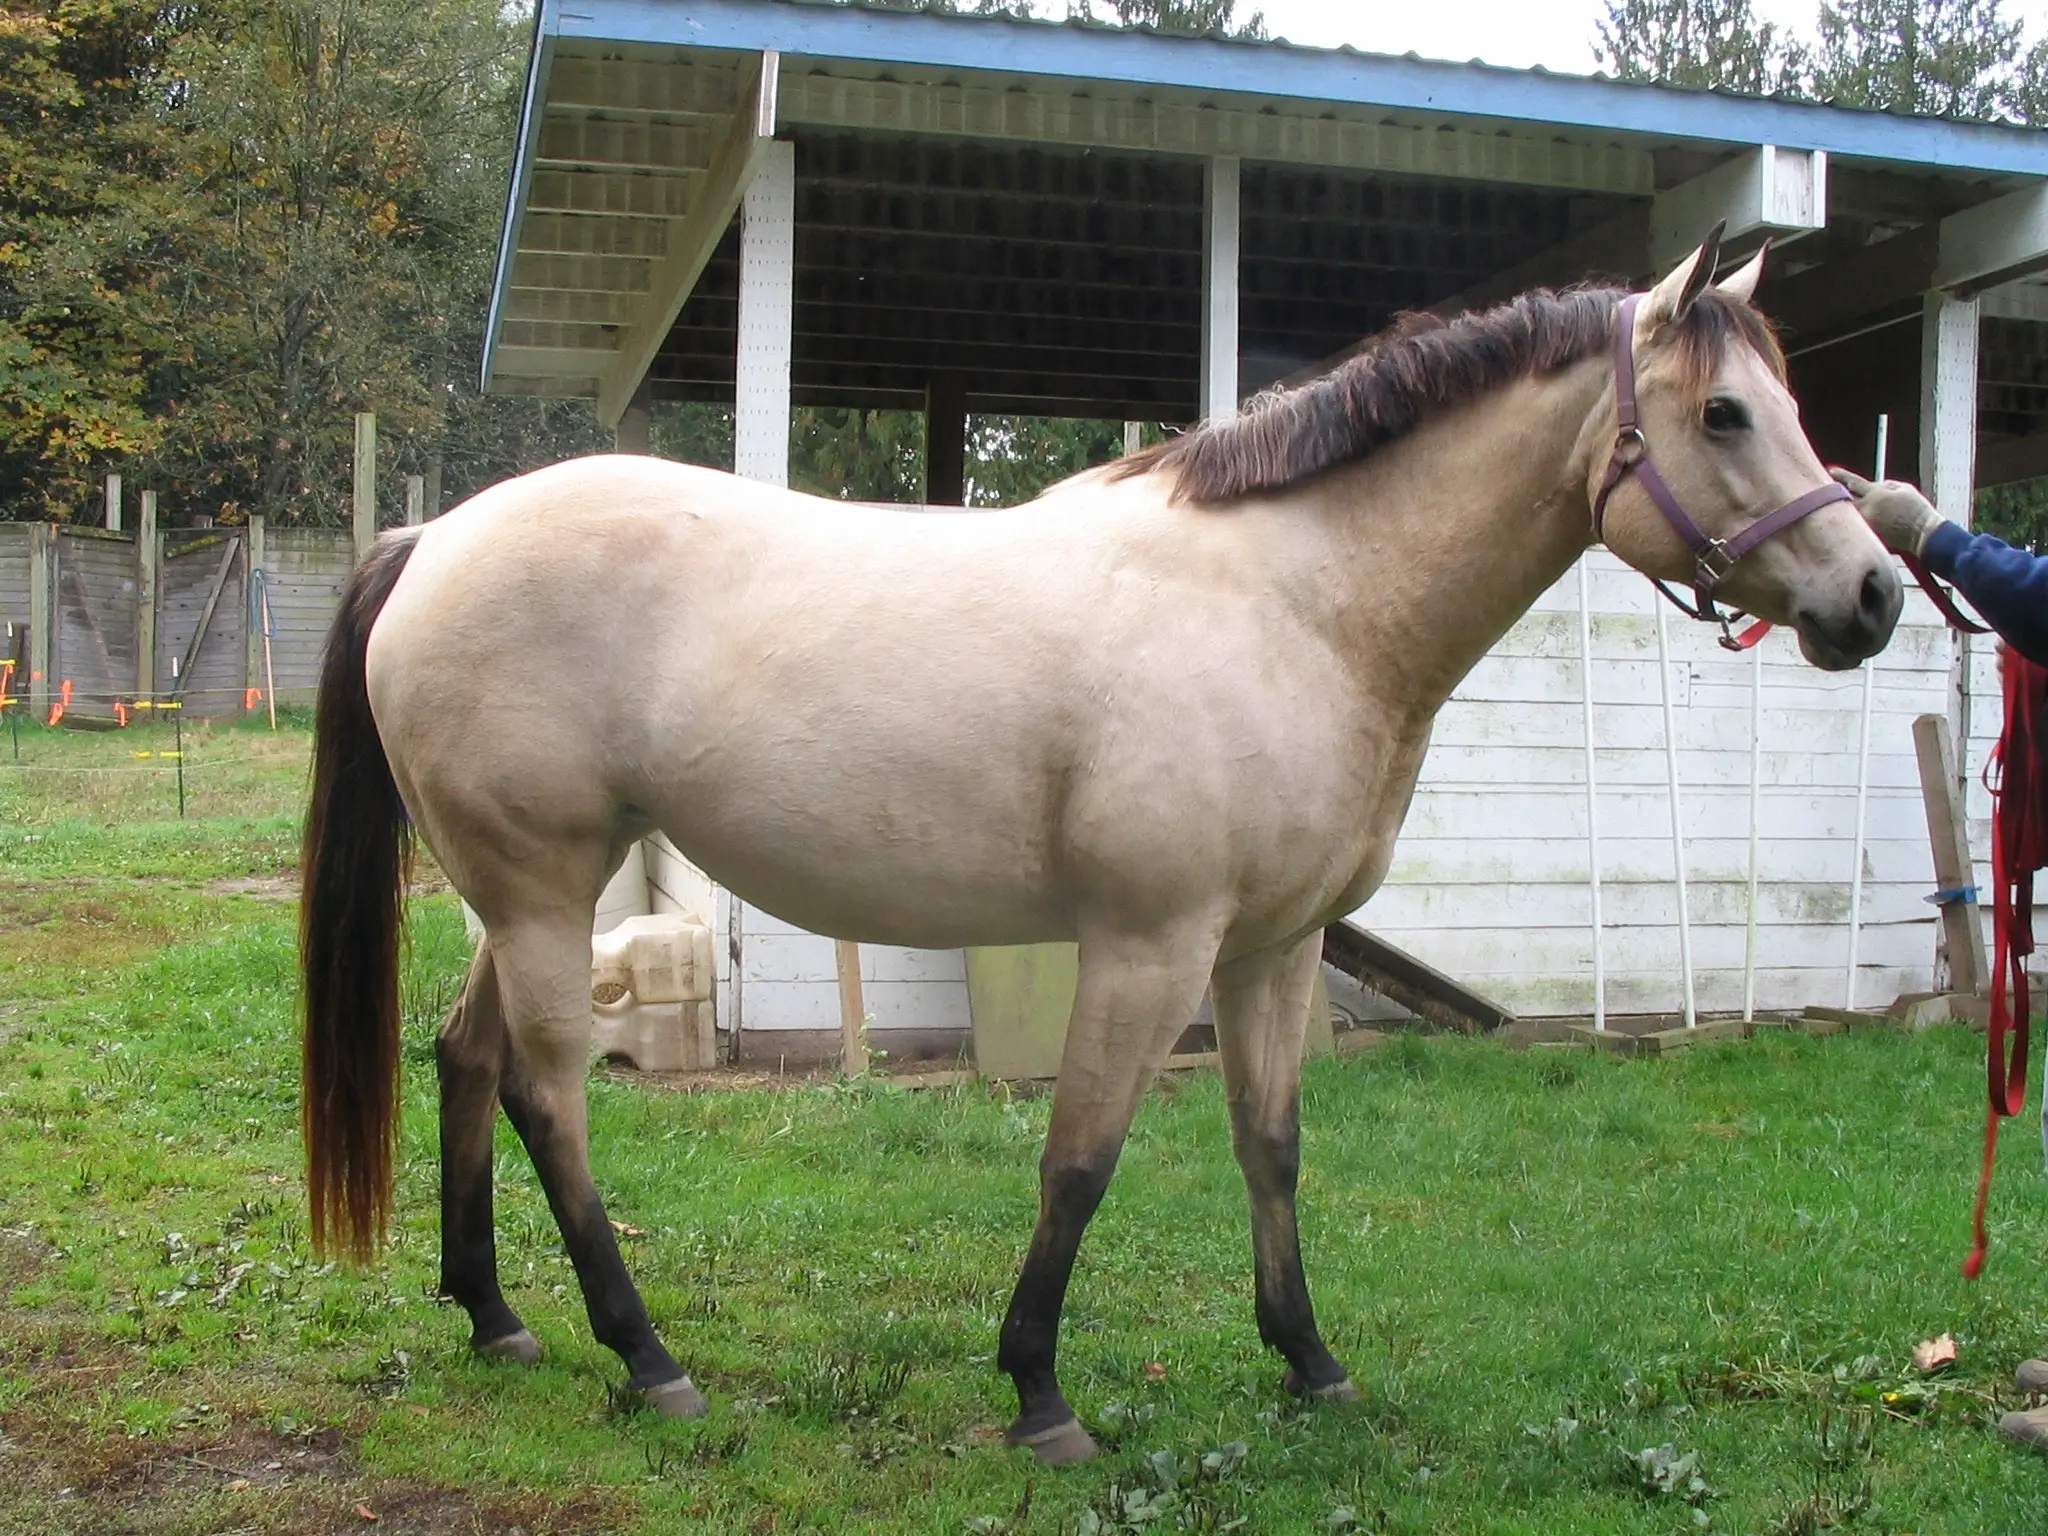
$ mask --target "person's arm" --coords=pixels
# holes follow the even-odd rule
[[[1950,582],[1993,629],[2019,653],[2040,665],[2048,665],[2048,559],[2011,546],[1989,534],[1974,534],[1943,517],[1914,486],[1900,481],[1873,482],[1838,468],[1830,473],[1853,493],[1858,509],[1890,550],[1919,557],[1931,574]]]
[[[1920,556],[1931,573],[1951,582],[1990,626],[2019,653],[2039,665],[2048,666],[2048,559],[2010,546],[1991,534],[1974,534],[1945,519],[1926,538]]]

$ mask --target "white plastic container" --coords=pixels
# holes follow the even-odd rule
[[[600,1056],[625,1059],[644,1072],[702,1070],[716,1066],[714,962],[711,929],[680,912],[629,917],[593,938],[593,1050]]]

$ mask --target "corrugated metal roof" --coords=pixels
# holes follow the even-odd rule
[[[1446,59],[1409,50],[1396,54],[1344,44],[1333,47],[1298,43],[1283,37],[1254,37],[1217,30],[1195,33],[1157,28],[1147,24],[1127,25],[1080,16],[982,15],[924,7],[877,4],[870,0],[754,0],[758,3],[775,3],[824,9],[855,10],[885,15],[924,14],[987,24],[1056,28],[1092,33],[1136,34],[1178,40],[1196,39],[1245,48],[1320,55],[1339,54],[1370,60],[1394,60],[1508,75],[1596,81],[1629,89],[1662,92],[1682,98],[1713,97],[1854,112],[1912,120],[1997,128],[2020,128],[2048,134],[2048,129],[2003,117],[1980,118],[1961,114],[1916,114],[1889,112],[1868,105],[1786,91],[1750,92],[1723,86],[1688,87],[1655,81],[1634,80],[1597,70],[1581,73],[1548,69],[1544,66],[1513,66],[1496,64],[1475,56],[1464,60]]]
[[[1226,37],[1187,37],[1076,19],[982,17],[806,0],[540,0],[538,24],[542,37],[573,45],[612,44],[747,50],[775,49],[793,58],[1066,80],[1110,88],[1191,92],[1354,112],[1366,110],[1631,138],[1640,143],[1771,144],[1931,172],[2048,176],[2048,131],[1911,116],[1722,91],[1703,91],[1547,71]]]

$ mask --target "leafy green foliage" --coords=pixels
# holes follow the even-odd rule
[[[1617,78],[1695,88],[1717,87],[1761,94],[1796,86],[1802,58],[1797,44],[1777,24],[1757,19],[1751,0],[1608,0],[1605,18],[1596,23],[1602,61]]]
[[[1843,0],[1839,5],[1823,3],[1819,14],[1820,47],[1813,63],[1813,91],[1822,99],[1898,112],[1979,119],[2022,115],[2023,104],[2018,98],[2023,24],[2002,14],[2000,0]]]
[[[145,360],[170,346],[162,300],[166,258],[182,214],[163,181],[176,170],[175,139],[149,105],[162,82],[162,39],[170,26],[168,10],[148,0],[46,0],[38,6],[8,2],[0,8],[0,504],[58,517],[83,496],[95,461],[149,449],[161,434],[146,401]]]

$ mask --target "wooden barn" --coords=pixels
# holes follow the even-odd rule
[[[1892,473],[1917,478],[1953,519],[1969,519],[1972,488],[2048,475],[2048,205],[2048,135],[2033,131],[1356,52],[771,0],[541,0],[491,310],[483,383],[492,391],[592,398],[624,447],[644,447],[654,400],[732,401],[739,473],[783,483],[793,403],[915,408],[928,413],[928,503],[960,502],[967,415],[987,411],[1191,423],[1330,360],[1407,308],[1458,308],[1592,276],[1649,278],[1725,219],[1736,251],[1769,239],[1778,253],[1759,301],[1784,329],[1808,423],[1825,458],[1869,470],[1883,417]],[[1976,849],[1986,847],[1978,766],[1995,725],[1990,655],[1953,637],[1917,596],[1894,644],[1866,676],[1810,671],[1780,634],[1753,659],[1728,656],[1703,626],[1663,626],[1647,584],[1598,551],[1520,623],[1445,709],[1390,879],[1357,921],[1523,1015],[1586,1015],[1600,998],[1615,1013],[1883,1002],[1931,983],[1942,940],[1911,722],[1938,714],[1960,741]],[[742,1017],[749,1055],[802,1057],[837,1035],[834,945],[736,906],[657,843],[611,894],[614,908],[696,902],[718,912],[722,1027]],[[970,956],[864,949],[865,1003],[882,1047],[943,1044],[967,1029]]]

